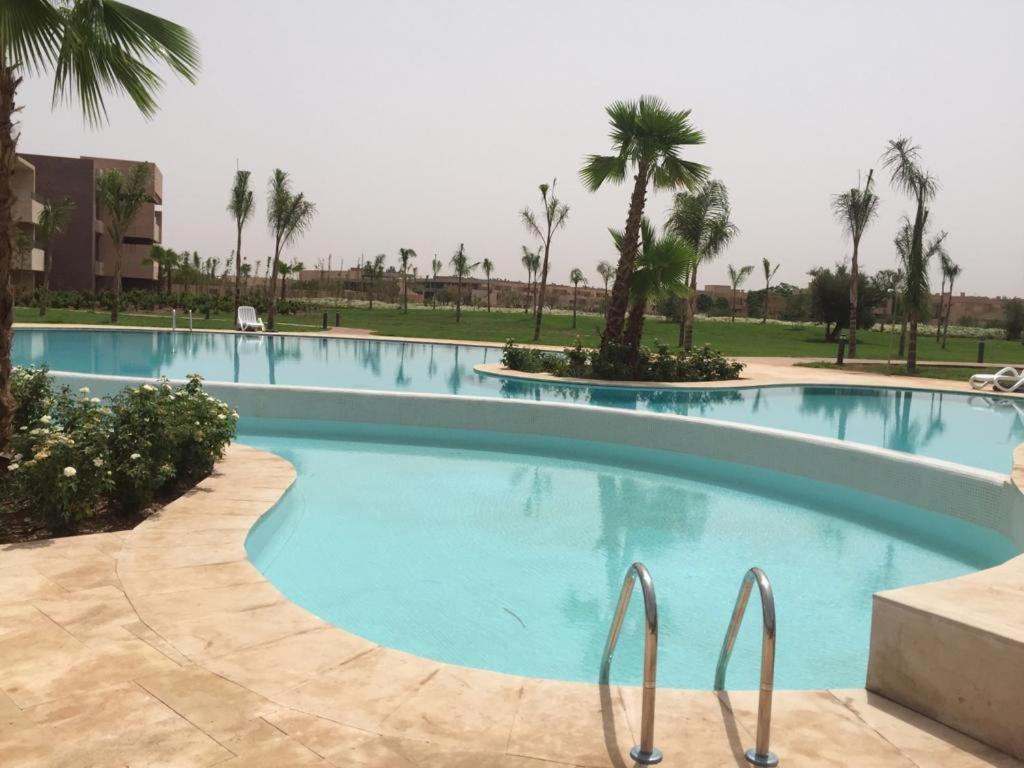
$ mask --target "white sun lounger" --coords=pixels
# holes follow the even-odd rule
[[[257,316],[256,311],[253,306],[239,306],[238,309],[236,323],[237,329],[243,331],[266,331],[262,319]]]
[[[1004,392],[1015,392],[1024,388],[1024,367],[1019,371],[1012,367],[1004,367],[994,374],[973,374],[968,381],[973,389],[981,389],[988,385],[992,386],[993,390]]]

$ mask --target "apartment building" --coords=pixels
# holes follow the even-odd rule
[[[95,179],[102,171],[113,169],[126,173],[140,161],[87,157],[76,158],[26,154],[18,158],[34,169],[35,201],[70,198],[76,207],[65,232],[51,244],[52,266],[50,284],[52,290],[70,290],[91,291],[111,288],[114,269],[114,249],[107,231],[106,215],[96,206]],[[149,196],[152,201],[143,205],[124,237],[122,252],[122,288],[155,288],[157,265],[146,263],[151,245],[162,242],[162,173],[154,163],[147,163],[151,169]]]
[[[22,157],[17,157],[12,177],[12,186],[14,197],[12,216],[17,225],[16,247],[12,268],[12,280],[16,290],[30,290],[36,286],[37,276],[43,272],[43,252],[36,244],[36,229],[42,209],[42,204],[36,194],[36,171],[33,165]]]

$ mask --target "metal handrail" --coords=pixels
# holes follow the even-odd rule
[[[775,655],[776,621],[774,597],[769,579],[759,567],[752,567],[744,575],[717,665],[714,686],[715,692],[724,690],[727,667],[754,583],[758,586],[761,600],[763,623],[761,666],[757,721],[756,745],[745,753],[746,760],[753,765],[766,768],[778,765],[779,759],[769,748]]]
[[[658,628],[657,604],[652,577],[643,563],[633,563],[627,571],[604,651],[600,675],[601,684],[607,685],[609,680],[609,669],[626,611],[632,595],[635,579],[639,579],[644,601],[645,619],[645,635],[643,673],[643,682],[640,744],[631,748],[630,757],[639,764],[657,764],[664,758],[661,751],[654,747],[654,729]]]

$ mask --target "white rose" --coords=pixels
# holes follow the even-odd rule
[[[96,457],[93,461],[94,466],[98,468],[103,466],[104,462],[103,462],[102,458]]]
[[[51,417],[48,415],[43,415],[39,420],[41,423],[46,424],[50,424],[51,422]]]
[[[15,471],[21,466],[17,463],[11,463],[8,467],[9,472],[10,471]]]
[[[131,460],[137,460],[141,458],[141,454],[137,453],[133,453],[129,456]]]
[[[90,398],[90,402],[94,404],[98,404],[101,402],[100,398],[96,397]]]
[[[76,476],[77,472],[75,468],[71,466],[66,466],[63,471],[63,475],[66,477],[71,478]]]
[[[88,386],[84,386],[80,388],[79,392],[83,394],[88,394],[90,393],[90,389]]]
[[[218,414],[217,418],[222,421],[225,420],[226,420],[226,415],[222,414]]]

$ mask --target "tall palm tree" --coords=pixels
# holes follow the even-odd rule
[[[543,242],[543,261],[541,266],[539,292],[537,296],[533,340],[539,341],[549,264],[551,245],[554,232],[566,226],[570,209],[555,196],[554,191],[556,180],[553,180],[550,186],[546,184],[539,185],[542,201],[542,208],[544,220],[542,228],[535,214],[527,207],[520,212],[521,218],[528,231]]]
[[[962,268],[947,258],[943,267],[944,273],[948,281],[948,298],[946,304],[945,315],[943,321],[942,346],[944,350],[947,343],[954,284],[956,279],[962,272]]]
[[[942,323],[945,316],[946,294],[946,285],[949,275],[949,270],[953,263],[944,246],[938,254],[940,261],[939,265],[941,280],[936,328],[936,342],[940,342],[942,331]]]
[[[660,98],[642,95],[637,101],[617,101],[605,108],[610,121],[613,155],[589,155],[580,173],[584,185],[594,192],[606,182],[623,183],[631,169],[635,176],[623,236],[624,247],[621,251],[601,342],[602,346],[622,341],[627,311],[630,303],[630,288],[638,252],[641,223],[648,189],[691,189],[708,175],[706,166],[680,158],[681,148],[704,143],[704,134],[690,124],[690,110],[673,111]]]
[[[408,274],[412,259],[416,258],[417,254],[412,248],[399,248],[399,264],[401,272],[403,284],[403,297],[402,302],[403,308],[403,312],[408,313]]]
[[[577,319],[577,305],[578,287],[580,283],[587,284],[587,281],[582,271],[578,268],[573,268],[570,274],[570,281],[573,286],[573,311],[572,328],[576,329]]]
[[[286,300],[286,287],[289,277],[298,274],[305,269],[303,262],[299,261],[294,261],[289,264],[282,262],[278,264],[278,270],[281,275],[281,285],[280,298],[282,302]]]
[[[242,230],[254,211],[254,194],[250,187],[251,171],[243,170],[236,170],[227,210],[235,220],[236,226],[234,305],[234,312],[236,320],[241,294],[242,258],[241,252],[242,238]]]
[[[598,263],[596,270],[599,275],[602,279],[604,286],[605,299],[607,300],[608,296],[608,285],[615,272],[613,267],[607,260],[603,260]]]
[[[282,169],[275,169],[272,174],[268,183],[267,223],[274,240],[274,250],[273,261],[269,276],[270,280],[270,302],[267,323],[267,330],[273,330],[277,306],[277,278],[280,273],[281,255],[284,249],[298,237],[310,228],[316,213],[316,206],[304,197],[304,193],[292,193],[290,176]]]
[[[936,195],[939,187],[938,180],[921,166],[920,149],[909,137],[901,137],[889,142],[883,157],[883,165],[890,173],[892,186],[912,198],[916,207],[915,215],[910,231],[909,251],[906,258],[904,295],[909,327],[907,351],[907,368],[910,373],[916,372],[917,352],[917,327],[920,317],[927,311],[928,293],[928,255],[925,248],[924,239],[928,215],[928,206]]]
[[[106,228],[112,244],[114,255],[113,289],[114,295],[111,311],[111,323],[118,322],[121,284],[122,258],[124,239],[131,224],[145,203],[154,201],[149,191],[151,183],[151,167],[145,163],[136,163],[126,175],[114,168],[100,172],[96,178],[96,206],[107,215]]]
[[[735,319],[736,305],[736,295],[739,288],[755,268],[751,265],[744,266],[737,270],[731,263],[728,267],[728,272],[732,290],[731,313],[730,322],[734,323]]]
[[[739,228],[731,221],[731,209],[727,187],[721,180],[709,179],[701,183],[693,190],[676,193],[666,226],[666,230],[688,242],[696,250],[698,262],[689,273],[690,291],[681,301],[679,345],[686,350],[692,349],[693,343],[697,273],[700,265],[717,257],[739,233]]]
[[[68,197],[58,201],[46,201],[43,205],[36,228],[36,239],[39,243],[44,253],[44,265],[42,291],[40,299],[39,312],[40,316],[45,316],[48,308],[49,296],[49,285],[53,259],[51,246],[53,242],[63,234],[73,214],[75,207],[74,202]]]
[[[373,303],[375,296],[375,289],[377,280],[384,274],[386,257],[385,254],[379,254],[371,261],[365,262],[362,267],[364,280],[368,281],[369,285],[368,295],[369,301],[369,309],[373,310]]]
[[[766,324],[768,316],[768,311],[770,295],[770,283],[781,265],[777,264],[773,267],[767,258],[763,258],[762,263],[766,286],[763,304],[763,309],[762,324]]]
[[[695,266],[698,258],[695,250],[689,243],[675,235],[668,235],[659,239],[653,226],[645,216],[641,221],[640,250],[633,276],[633,284],[631,288],[630,308],[623,340],[630,352],[634,364],[638,363],[645,314],[649,303],[667,297],[677,297],[688,292],[689,273]],[[610,230],[616,250],[623,250],[626,246],[623,230]]]
[[[873,190],[873,170],[870,170],[863,187],[858,186],[833,196],[832,207],[835,217],[852,240],[853,248],[850,271],[849,306],[848,357],[856,358],[857,348],[859,265],[859,245],[865,230],[878,213],[879,199]]]
[[[438,275],[443,266],[443,262],[435,255],[431,264],[433,278],[435,285],[432,295],[432,307],[436,309],[436,298],[437,292],[436,283]]]
[[[464,279],[470,277],[473,271],[479,264],[479,262],[469,262],[468,257],[465,251],[464,244],[460,243],[459,247],[453,255],[450,261],[452,267],[455,275],[458,279],[458,285],[456,301],[456,322],[460,322],[461,318],[462,288]]]
[[[522,251],[521,263],[526,268],[528,277],[527,282],[527,296],[524,302],[524,312],[529,312],[533,303],[532,299],[533,295],[533,254],[526,245],[521,245]]]
[[[482,267],[486,280],[486,293],[487,311],[491,312],[491,276],[495,265],[486,257],[482,262]]]
[[[14,233],[12,177],[19,134],[15,132],[16,94],[25,74],[54,74],[53,103],[69,101],[76,95],[88,123],[98,126],[106,121],[105,96],[110,92],[126,94],[147,118],[157,111],[156,94],[163,82],[153,67],[153,62],[165,64],[175,73],[194,83],[199,69],[199,53],[194,37],[186,28],[120,2],[105,0],[4,0],[0,5],[0,452],[7,447],[14,404],[9,387],[13,313],[13,292],[10,277],[14,247]]]

